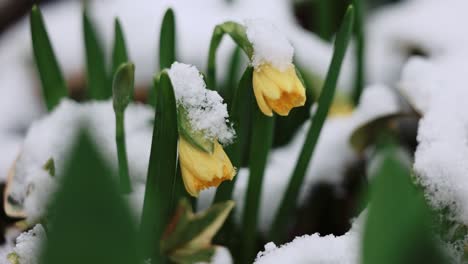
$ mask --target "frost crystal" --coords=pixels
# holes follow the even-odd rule
[[[170,77],[175,93],[177,104],[183,107],[187,111],[189,120],[191,125],[195,130],[203,132],[208,139],[216,139],[222,144],[227,144],[231,143],[235,135],[233,128],[228,125],[228,117],[227,106],[223,102],[222,97],[215,91],[208,90],[202,76],[195,66],[176,62],[171,67],[169,71]]]
[[[287,38],[282,34],[279,31],[274,25],[265,20],[256,19],[254,20],[248,20],[244,22],[247,29],[247,36],[250,42],[252,43],[254,51],[252,61],[252,65],[256,68],[266,63],[273,65],[276,68],[283,71],[292,65],[294,50]]]

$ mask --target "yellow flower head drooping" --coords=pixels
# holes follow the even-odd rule
[[[235,132],[232,126],[228,124],[228,114],[227,107],[222,98],[217,92],[207,89],[203,77],[196,67],[191,65],[175,62],[170,68],[169,73],[175,93],[177,103],[179,139],[178,149],[182,177],[187,191],[191,195],[197,197],[200,191],[209,187],[216,187],[222,182],[226,180],[232,180],[236,171],[227,155],[220,144],[230,144],[235,136]]]
[[[253,75],[253,88],[257,103],[260,109],[266,116],[273,116],[273,111],[282,116],[287,116],[292,108],[302,106],[305,104],[306,98],[305,89],[302,83],[296,73],[294,65],[292,65],[283,71],[277,69],[270,64],[263,64],[255,69]]]
[[[268,116],[272,116],[274,112],[283,116],[287,116],[292,108],[303,106],[306,100],[306,92],[303,84],[300,79],[293,63],[294,49],[286,37],[272,24],[267,21],[258,19],[246,21],[246,35],[251,45],[252,54],[250,56],[251,64],[254,68],[253,77],[253,84],[254,92],[258,106],[263,113]]]
[[[216,140],[214,143],[214,148],[212,153],[207,152],[200,149],[190,143],[182,136],[179,139],[179,158],[181,166],[181,172],[185,187],[188,193],[194,197],[198,197],[199,192],[204,189],[211,187],[217,187],[222,182],[226,180],[232,180],[235,175],[236,171],[221,145]]]

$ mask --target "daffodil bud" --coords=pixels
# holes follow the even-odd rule
[[[113,107],[116,112],[123,112],[128,105],[131,101],[133,97],[134,85],[134,75],[135,67],[133,63],[126,63],[121,65],[120,65],[116,72],[114,76],[113,83]]]

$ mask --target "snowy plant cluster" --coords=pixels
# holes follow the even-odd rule
[[[223,99],[217,92],[207,89],[202,76],[195,66],[176,62],[171,66],[169,71],[177,102],[187,112],[189,121],[193,129],[197,131],[203,131],[206,137],[211,140],[217,139],[221,144],[228,144],[232,142],[236,133],[228,123],[228,116],[227,105],[223,103]]]
[[[468,34],[460,34],[459,26],[468,20],[466,13],[468,2],[461,0],[409,0],[373,11],[365,25],[368,44],[366,48],[366,85],[359,104],[345,113],[336,114],[331,110],[325,122],[298,196],[297,208],[304,208],[314,187],[324,183],[332,186],[336,195],[342,194],[347,171],[353,165],[372,156],[373,147],[361,152],[352,147],[351,138],[358,129],[383,117],[405,115],[418,117],[415,153],[403,153],[405,161],[411,163],[412,179],[424,192],[425,199],[441,218],[455,224],[455,228],[468,226],[468,113],[465,108],[468,101]],[[128,38],[130,56],[137,66],[135,76],[136,87],[146,85],[154,73],[154,28],[159,28],[165,8],[171,6],[177,14],[179,60],[190,64],[175,62],[168,71],[178,108],[183,108],[193,129],[212,141],[216,140],[226,146],[234,142],[237,136],[229,117],[229,107],[219,93],[207,86],[200,69],[204,69],[213,27],[227,20],[245,21],[246,35],[254,51],[250,63],[255,69],[267,63],[283,71],[297,63],[321,79],[325,78],[334,47],[296,24],[285,0],[240,0],[230,4],[208,0],[197,3],[177,1],[143,1],[138,5],[119,0],[110,5],[100,1],[89,2],[107,46],[111,45],[111,20],[120,16]],[[48,236],[43,222],[81,128],[87,128],[100,153],[115,172],[119,169],[115,139],[115,118],[111,100],[79,103],[65,98],[51,113],[46,113],[37,95],[37,80],[29,64],[32,59],[27,20],[23,20],[0,37],[0,61],[11,66],[0,72],[0,87],[8,96],[0,97],[0,179],[6,183],[4,208],[10,215],[24,219],[29,228],[17,228],[23,232],[11,243],[0,246],[0,257],[7,257],[15,264],[36,264]],[[269,241],[256,256],[255,264],[292,263],[361,264],[362,242],[368,211],[364,210],[351,223],[351,228],[342,235],[304,234],[281,246]],[[133,193],[124,197],[138,223],[143,209],[154,123],[159,117],[152,106],[133,102],[125,111],[126,150]],[[311,124],[307,119],[287,144],[271,150],[267,158],[259,200],[258,223],[259,234],[267,235],[291,178]],[[60,4],[44,7],[43,11],[58,58],[68,80],[80,75],[84,57],[81,46],[80,5],[75,1],[66,1]],[[234,221],[239,225],[243,219],[251,172],[248,168],[238,168],[232,196],[235,202]],[[338,93],[350,98],[355,58],[349,51],[345,58],[338,85]],[[438,240],[455,264],[464,263],[463,254],[467,254],[468,231],[457,242]],[[218,56],[218,79],[227,79],[229,53],[234,47],[233,41],[223,41]],[[234,264],[233,255],[226,247],[217,246],[211,263]],[[200,211],[211,207],[217,188],[211,188],[201,192],[196,208]],[[369,172],[376,166],[375,160],[366,164]],[[318,110],[316,105],[307,110],[314,116]],[[194,8],[207,9],[203,12],[193,12]]]

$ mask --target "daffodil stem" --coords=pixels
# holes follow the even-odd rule
[[[210,89],[216,90],[216,55],[217,49],[223,37],[224,33],[219,25],[214,29],[210,43],[208,58],[207,78],[206,79],[207,87]]]
[[[244,26],[235,22],[230,21],[217,25],[213,31],[209,49],[208,60],[207,76],[206,81],[208,89],[217,90],[216,77],[216,53],[219,46],[225,34],[228,34],[238,47],[242,49],[246,55],[250,58],[253,56],[253,49],[252,45],[248,39],[246,34],[246,30]]]
[[[352,33],[354,18],[354,10],[351,5],[347,11],[342,25],[337,35],[332,59],[318,103],[318,109],[312,118],[310,127],[307,133],[306,139],[288,185],[286,191],[274,218],[270,231],[270,239],[275,242],[280,242],[286,230],[289,218],[295,208],[298,198],[299,192],[319,138],[323,126],[333,99],[339,74],[341,69],[342,62],[346,53],[347,46]]]
[[[126,194],[130,193],[132,189],[131,184],[129,173],[128,162],[126,151],[125,137],[124,118],[124,112],[115,111],[116,129],[116,136],[117,152],[119,168],[120,190],[122,194]]]
[[[364,0],[353,0],[353,4],[356,10],[355,32],[356,46],[356,63],[354,87],[352,97],[353,95],[353,99],[354,105],[358,105],[360,100],[361,95],[364,88],[365,83],[365,46],[364,23],[365,16],[364,11]]]
[[[254,257],[257,250],[256,246],[257,236],[257,228],[263,179],[269,151],[272,145],[273,139],[274,118],[265,116],[257,107],[255,107],[253,119],[252,142],[250,150],[250,155],[249,166],[250,172],[244,206],[242,222],[242,227],[240,257],[240,263],[252,263]]]

